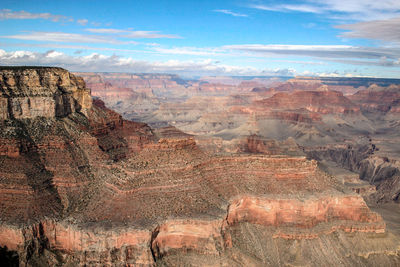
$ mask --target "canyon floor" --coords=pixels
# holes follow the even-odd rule
[[[11,266],[326,266],[400,266],[399,204],[400,186],[398,155],[400,96],[399,80],[355,79],[333,79],[257,77],[206,77],[196,80],[185,80],[175,75],[159,74],[93,73],[72,73],[60,68],[30,67],[0,67],[0,131],[0,260]]]

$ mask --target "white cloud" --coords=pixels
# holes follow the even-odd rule
[[[386,19],[396,17],[400,15],[400,1],[396,0],[382,0],[378,1],[374,0],[345,0],[347,1],[339,0],[304,0],[302,1],[295,1],[290,4],[277,4],[276,1],[265,1],[261,4],[251,4],[249,7],[261,10],[281,12],[304,12],[325,15],[323,16],[331,19],[349,21],[349,20],[364,21]]]
[[[152,49],[153,51],[164,54],[183,55],[205,56],[217,55],[224,52],[224,50],[220,48],[207,48],[187,47],[183,47],[165,48],[157,46],[154,46]]]
[[[395,67],[400,67],[400,63],[399,60],[391,59],[389,59],[385,57],[382,57],[376,60],[370,60],[350,59],[337,59],[333,58],[328,60],[339,63],[355,65],[359,65],[364,66],[368,65],[373,66]]]
[[[88,22],[88,20],[86,19],[81,19],[77,20],[77,23],[83,26],[85,26]]]
[[[52,50],[51,50],[47,52],[46,53],[45,57],[51,58],[55,58],[59,57],[63,55],[63,53]]]
[[[222,47],[225,49],[237,51],[263,56],[295,56],[319,58],[325,60],[351,64],[360,65],[360,61],[364,65],[393,66],[397,64],[393,64],[400,58],[400,48],[378,47],[362,47],[339,45],[273,45],[251,44],[246,44],[244,45],[230,45]]]
[[[70,20],[70,18],[62,15],[56,15],[49,13],[32,13],[24,11],[13,11],[9,9],[4,9],[0,10],[0,20],[11,19],[45,19],[57,22],[61,20]]]
[[[35,58],[35,54],[33,52],[27,51],[16,51],[10,54],[6,53],[6,54],[2,56],[2,58],[6,58],[11,60],[13,61],[26,60],[33,59]]]
[[[174,39],[179,38],[183,38],[179,36],[172,34],[164,34],[160,33],[157,31],[135,31],[118,29],[106,28],[89,28],[84,30],[92,33],[111,34],[121,37],[128,38],[148,38],[152,39],[159,38],[172,38]]]
[[[257,4],[253,4],[249,7],[261,10],[270,11],[285,12],[289,12],[293,11],[311,13],[322,13],[323,11],[322,9],[314,6],[308,5],[298,4],[300,5],[273,5]]]
[[[374,39],[391,42],[400,42],[400,31],[398,30],[400,26],[400,0],[345,0],[305,0],[301,1],[297,0],[290,4],[277,4],[276,1],[265,1],[261,4],[253,4],[248,7],[262,10],[280,12],[299,12],[314,13],[329,19],[338,21],[345,24],[336,26],[336,28],[344,29],[349,31],[342,34],[341,37],[350,38],[357,38]],[[348,23],[357,22],[353,24]]]
[[[87,35],[71,33],[55,32],[32,32],[28,33],[22,34],[3,36],[0,36],[2,38],[16,39],[23,40],[37,41],[50,42],[55,42],[76,43],[102,43],[115,44],[119,44],[124,43],[115,39],[107,36],[95,35]]]
[[[276,44],[269,45],[253,44],[249,44],[247,45],[233,45],[225,46],[223,47],[230,48],[237,48],[235,49],[243,48],[247,49],[268,50],[318,50],[326,50],[341,49],[345,49],[352,48],[352,46],[346,45],[284,45]]]
[[[35,47],[40,47],[52,49],[71,49],[80,50],[101,51],[113,51],[120,52],[141,53],[157,53],[153,51],[142,50],[128,49],[109,47],[102,47],[85,45],[77,44],[78,45],[71,44],[49,43],[38,43],[36,44],[18,43],[9,44],[5,43],[0,43],[0,45],[4,46],[5,47],[26,47],[30,48]]]
[[[342,34],[341,33],[341,37],[350,38],[359,38],[374,39],[386,41],[391,42],[400,43],[400,17],[392,18],[392,19],[372,21],[355,23],[356,24],[345,24],[336,26],[336,28],[344,29],[349,31]]]
[[[136,60],[130,57],[108,56],[97,53],[93,53],[89,55],[83,56],[76,55],[72,56],[56,51],[51,50],[45,53],[35,53],[28,51],[22,51],[6,52],[0,49],[0,61],[2,65],[32,65],[59,66],[74,71],[94,71],[149,72],[154,72],[175,73],[183,75],[293,75],[296,71],[292,69],[259,69],[252,67],[246,67],[221,64],[211,59],[195,61],[192,60],[188,61],[175,60],[161,61],[150,61]]]
[[[222,9],[216,9],[218,10],[214,10],[212,11],[217,12],[229,15],[236,17],[248,17],[248,15],[240,13],[234,12],[230,10]]]
[[[254,44],[230,45],[219,47],[202,48],[196,47],[174,47],[170,48],[157,45],[149,46],[147,44],[145,49],[129,49],[105,47],[95,47],[81,44],[40,43],[36,44],[14,44],[10,47],[46,47],[52,49],[56,48],[92,51],[111,51],[135,54],[150,54],[157,55],[161,54],[181,56],[211,57],[220,58],[243,59],[243,61],[253,64],[252,62],[279,63],[303,65],[317,65],[330,64],[327,62],[334,62],[344,64],[371,66],[398,67],[400,58],[400,47],[361,47],[345,45],[281,45],[277,44],[273,45]],[[222,69],[220,64],[214,63],[213,66]],[[312,61],[304,61],[303,58],[312,58]],[[317,58],[318,62],[313,61]],[[225,71],[229,70],[226,67]]]
[[[162,34],[158,32],[154,31],[130,31],[123,35],[121,35],[121,37],[130,38],[170,38],[174,39],[181,38],[180,36],[171,34]]]
[[[400,9],[400,2],[397,0],[378,0],[380,1],[372,0],[345,0],[347,1],[339,0],[307,0],[311,4],[320,5],[325,11],[338,12],[354,14],[365,14],[376,15],[380,14],[390,16],[395,13],[398,13]],[[364,18],[366,21],[372,18]]]
[[[105,28],[89,28],[84,30],[90,32],[95,33],[112,34],[116,34],[130,32],[126,30],[117,29]]]

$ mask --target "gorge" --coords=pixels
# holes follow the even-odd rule
[[[398,140],[397,85],[364,85],[355,93],[348,81],[343,91],[336,91],[342,84],[324,84],[320,81],[255,78],[250,81],[235,79],[219,81],[187,81],[173,75],[73,74],[64,69],[45,67],[0,67],[0,131],[0,257],[12,266],[335,266],[400,266],[400,234],[387,226],[383,217],[369,206],[385,203],[397,203],[400,192],[397,146],[390,145]],[[290,84],[302,83],[299,90],[282,90]],[[387,92],[391,92],[388,98],[376,97]],[[321,83],[308,90],[309,84]],[[131,121],[140,117],[140,122]]]

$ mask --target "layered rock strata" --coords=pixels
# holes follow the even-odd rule
[[[316,148],[307,148],[306,152],[310,158],[318,160],[326,159],[334,162],[347,169],[358,173],[360,179],[368,182],[376,186],[376,191],[368,195],[367,199],[375,203],[383,203],[393,201],[398,202],[400,195],[400,165],[398,160],[392,159],[378,155],[375,155],[377,148],[375,144],[364,145],[366,144],[354,146],[350,145],[335,145]]]
[[[311,112],[315,112],[321,114],[326,114],[330,113],[337,114],[348,114],[359,113],[360,109],[355,105],[341,93],[336,91],[298,91],[290,94],[286,93],[276,93],[273,97],[263,100],[256,102],[258,105],[267,107],[273,109],[295,109],[304,108]]]
[[[40,116],[49,118],[58,117],[64,117],[76,111],[84,111],[90,109],[91,103],[90,90],[86,88],[83,79],[72,74],[65,70],[57,68],[36,68],[0,67],[0,84],[1,90],[0,103],[2,103],[1,119],[15,119],[34,118]]]
[[[359,196],[327,196],[319,195],[305,201],[290,198],[245,196],[237,198],[230,203],[226,217],[219,220],[183,219],[175,220],[167,220],[151,230],[142,230],[129,227],[115,227],[111,229],[100,227],[91,228],[66,224],[65,222],[45,221],[23,228],[4,226],[0,227],[1,244],[11,250],[18,251],[21,257],[32,258],[50,265],[57,263],[56,257],[62,257],[64,263],[84,265],[113,264],[152,266],[163,262],[167,259],[181,256],[184,260],[186,254],[206,255],[222,259],[227,263],[231,262],[232,252],[239,261],[233,265],[241,265],[240,261],[246,261],[246,255],[242,252],[238,252],[233,249],[247,243],[235,239],[237,234],[236,228],[250,223],[256,227],[265,227],[265,231],[270,232],[274,240],[287,240],[292,243],[301,240],[318,240],[335,232],[356,233],[369,233],[383,237],[385,230],[385,225],[380,216],[370,211],[363,201]],[[389,247],[393,245],[389,239],[384,244]],[[30,246],[31,252],[25,250]],[[397,253],[395,247],[392,253]],[[25,259],[20,259],[23,265]],[[257,262],[262,265],[262,260]]]
[[[370,112],[397,112],[398,108],[398,103],[400,100],[400,86],[392,85],[388,87],[380,87],[376,85],[373,85],[364,90],[361,90],[354,94],[348,97],[354,102],[360,104],[363,109]]]
[[[254,137],[247,141],[247,150],[237,153],[210,154],[201,150],[192,136],[184,134],[173,128],[166,128],[154,131],[144,124],[124,121],[121,116],[105,107],[104,103],[97,100],[88,105],[79,104],[81,97],[72,90],[67,96],[75,106],[61,104],[63,112],[58,113],[56,100],[52,115],[44,116],[45,112],[32,111],[29,116],[16,117],[11,112],[1,121],[0,176],[0,257],[12,260],[17,259],[20,266],[246,266],[331,265],[374,266],[378,264],[392,267],[400,264],[398,238],[387,232],[382,218],[368,208],[361,197],[349,191],[333,177],[320,170],[316,161],[298,155],[288,156],[278,155],[279,151],[268,156],[267,150],[272,144]],[[12,99],[13,91],[25,90],[28,97],[62,95],[66,88],[74,88],[77,78],[62,69],[22,68],[2,70],[7,77],[20,77],[15,83],[23,89],[14,88],[8,80],[6,85],[1,85],[2,94]],[[38,87],[23,77],[38,73],[40,82],[47,77],[69,77],[70,85],[65,78],[57,78],[63,86]],[[292,149],[289,140],[286,149]]]

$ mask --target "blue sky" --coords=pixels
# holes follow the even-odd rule
[[[88,0],[72,1],[15,1],[3,0],[0,9],[0,65],[43,65],[60,66],[73,71],[158,72],[175,73],[185,76],[218,75],[303,75],[400,77],[400,1],[396,0],[315,0],[293,1],[244,0],[224,1],[220,0],[184,1],[171,0],[101,1]]]

